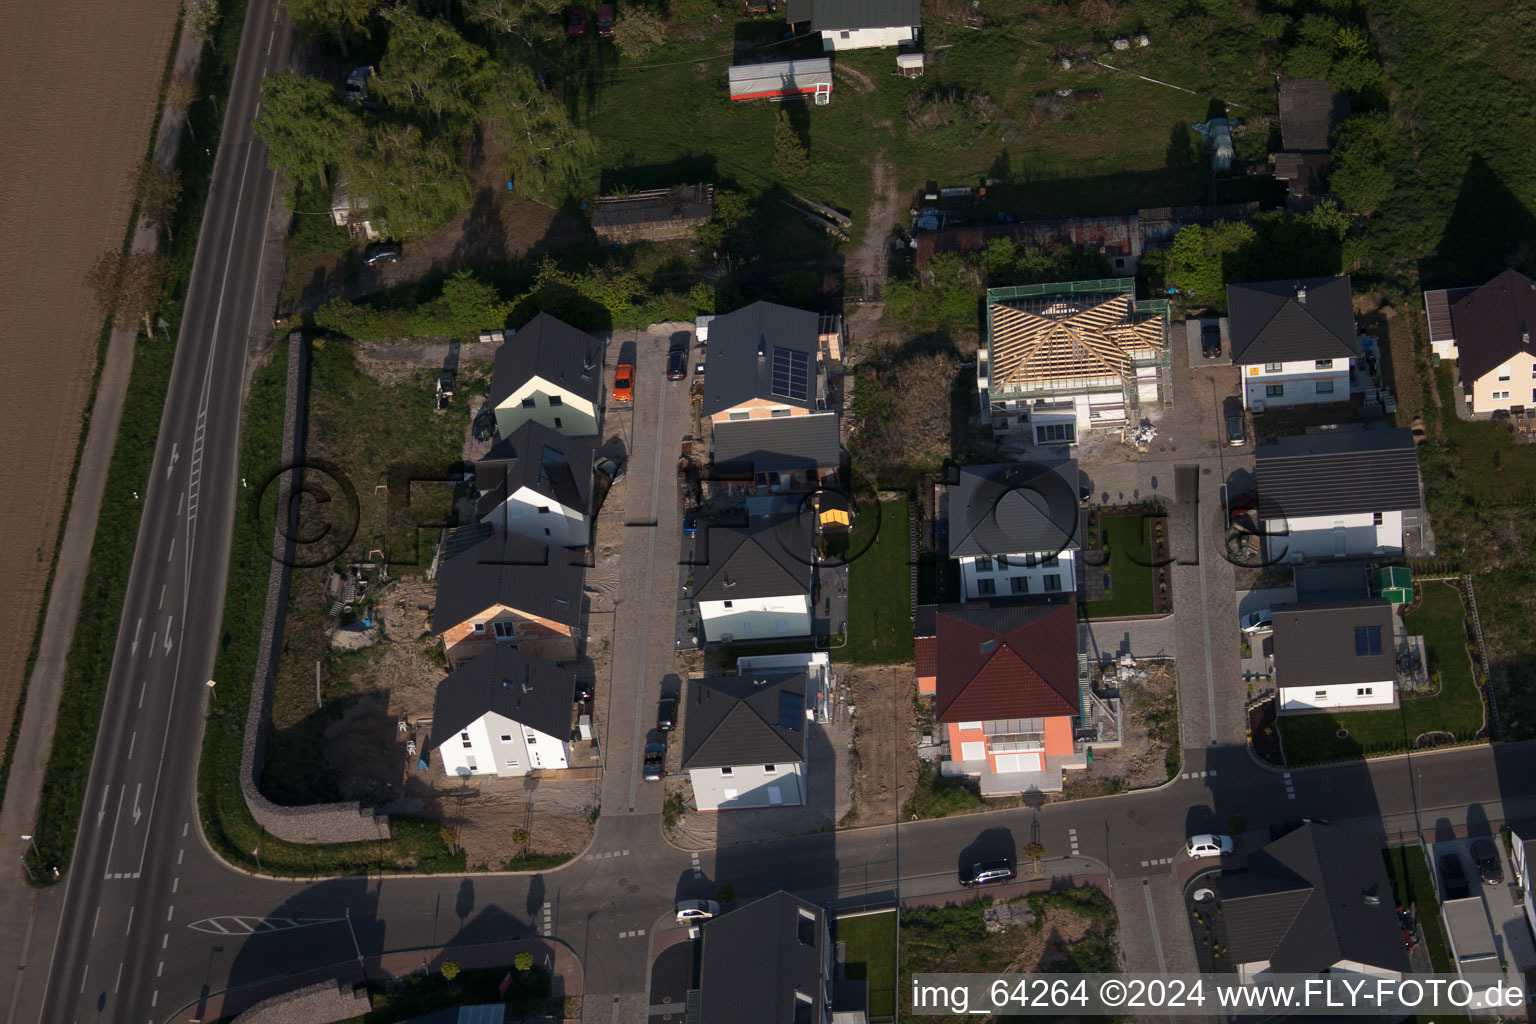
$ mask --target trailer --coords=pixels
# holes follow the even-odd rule
[[[812,96],[817,106],[829,103],[833,82],[831,58],[813,58],[757,64],[737,65],[728,68],[730,95],[732,101],[762,99],[781,100],[786,97],[799,96]]]

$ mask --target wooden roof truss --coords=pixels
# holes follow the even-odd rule
[[[1132,296],[1124,293],[1094,301],[1053,300],[1027,306],[996,304],[991,307],[990,376],[994,387],[1006,384],[1024,385],[1066,381],[1103,381],[1106,377],[1123,381],[1135,378],[1133,352],[1161,352],[1167,344],[1163,318],[1153,315],[1137,319]]]

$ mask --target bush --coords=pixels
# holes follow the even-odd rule
[[[447,980],[451,981],[458,977],[461,972],[461,968],[457,961],[451,960],[445,960],[441,966],[440,971],[441,975]]]
[[[533,966],[533,957],[531,953],[524,951],[515,955],[514,962],[514,968],[520,972],[528,971]]]

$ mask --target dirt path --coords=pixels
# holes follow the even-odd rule
[[[900,805],[910,795],[917,776],[917,754],[914,746],[916,678],[913,665],[882,667],[838,668],[849,693],[849,702],[854,708],[856,758],[852,765],[853,814],[847,824],[865,825],[894,822]]]
[[[883,294],[883,286],[887,271],[888,243],[902,205],[900,186],[882,152],[876,152],[872,169],[872,199],[864,221],[864,229],[859,244],[849,258],[850,297],[856,297],[854,279],[860,277],[865,278],[864,295],[871,300],[855,306],[846,318],[851,350],[879,343],[884,304],[878,300]]]
[[[84,278],[102,251],[121,245],[131,205],[129,183],[134,166],[143,156],[178,8],[177,0],[133,0],[107,5],[77,0],[41,6],[7,3],[0,43],[0,167],[5,168],[0,203],[0,280],[6,281],[0,312],[8,331],[0,345],[0,478],[13,484],[0,493],[0,527],[10,540],[0,551],[0,578],[6,581],[13,627],[0,638],[0,733],[9,733],[57,534],[96,359],[100,318]],[[110,88],[81,88],[81,68],[92,82],[111,83]]]

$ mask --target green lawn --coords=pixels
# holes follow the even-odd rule
[[[1282,716],[1279,721],[1286,759],[1290,765],[1314,764],[1360,757],[1370,754],[1405,749],[1418,735],[1434,731],[1449,731],[1461,739],[1470,739],[1483,724],[1483,706],[1465,647],[1464,613],[1459,591],[1444,582],[1433,581],[1420,584],[1423,602],[1406,620],[1409,633],[1424,635],[1431,672],[1440,672],[1441,692],[1435,696],[1402,699],[1400,709],[1343,713]],[[1335,733],[1342,728],[1350,732],[1342,741]]]
[[[900,664],[914,657],[910,599],[911,589],[909,506],[905,496],[899,499],[882,501],[878,504],[879,516],[863,511],[856,519],[850,550],[848,641],[840,659],[859,664]]]
[[[1107,567],[1111,577],[1112,597],[1107,600],[1081,603],[1082,616],[1089,618],[1111,618],[1150,614],[1154,611],[1153,568],[1145,563],[1150,562],[1151,543],[1148,534],[1149,517],[1144,516],[1100,516],[1101,544],[1109,549],[1110,559]],[[1084,565],[1085,574],[1105,571],[1103,567]]]
[[[1447,973],[1454,971],[1442,930],[1437,890],[1420,846],[1411,845],[1386,849],[1383,853],[1397,904],[1405,908],[1417,902],[1417,913],[1434,972]]]
[[[837,939],[846,944],[846,976],[849,981],[866,980],[869,985],[869,1018],[872,1024],[893,1020],[895,1012],[895,971],[897,914],[892,912],[837,919]]]

